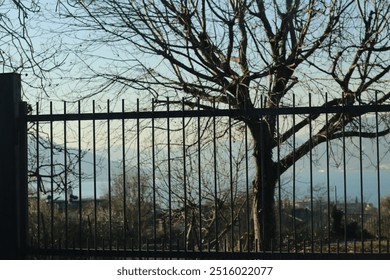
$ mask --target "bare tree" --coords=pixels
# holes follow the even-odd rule
[[[45,95],[49,94],[50,77],[49,72],[58,68],[63,62],[59,57],[57,48],[52,40],[47,38],[40,30],[36,28],[36,24],[40,21],[42,11],[40,2],[36,0],[27,1],[15,0],[7,0],[1,1],[0,10],[0,72],[14,72],[23,75],[23,88],[24,99],[30,103],[28,107],[30,113],[40,111],[40,108],[35,108],[34,101],[41,101]],[[36,159],[37,152],[35,143],[29,140],[29,176],[30,182],[35,181],[39,181],[40,186],[43,190],[43,179],[46,177],[57,178],[56,185],[62,185],[63,191],[63,175],[76,167],[75,158],[79,157],[68,152],[69,163],[67,167],[62,164],[54,163],[54,172],[50,175],[38,172],[38,168],[49,169],[48,158],[48,153],[45,154],[45,159]],[[39,143],[39,147],[43,150],[49,150],[51,145],[53,152],[63,151],[63,147],[56,146],[55,144],[50,145],[50,141],[48,135],[38,137],[37,131],[43,129],[31,123],[28,126],[28,132],[29,138]]]
[[[218,108],[230,107],[239,109],[264,107],[276,110],[281,107],[291,107],[304,104],[331,107],[359,104],[388,104],[390,97],[389,86],[390,54],[390,7],[387,0],[370,1],[258,0],[166,0],[114,1],[91,1],[63,2],[60,9],[62,14],[72,18],[83,31],[90,31],[85,43],[95,47],[104,44],[113,51],[105,57],[113,62],[103,69],[90,65],[91,79],[101,79],[97,91],[120,85],[121,87],[146,90],[159,100],[166,95],[185,99],[185,104],[191,107],[197,107],[197,99],[201,100],[202,109],[212,109],[214,101],[218,103]],[[390,131],[387,115],[380,115],[381,123],[377,132],[369,124],[360,131],[356,124],[366,117],[364,112],[330,114],[327,122],[319,115],[312,115],[300,118],[298,122],[288,122],[281,128],[275,115],[239,118],[248,127],[253,139],[253,154],[256,165],[256,174],[253,183],[253,196],[252,209],[254,221],[254,237],[261,241],[262,249],[269,249],[276,232],[274,195],[277,182],[282,174],[319,144],[343,137],[361,136],[370,138],[387,135]],[[305,142],[279,158],[275,156],[276,149],[289,141],[297,133],[309,128],[315,121],[315,128]]]
[[[19,73],[23,75],[22,83],[26,86],[23,87],[25,100],[35,101],[42,98],[42,93],[48,95],[50,84],[50,77],[49,72],[57,68],[63,63],[63,59],[59,59],[59,49],[54,39],[49,37],[43,33],[41,28],[36,28],[40,23],[40,19],[42,15],[41,3],[37,0],[26,1],[16,0],[6,0],[1,2],[0,9],[0,71],[4,73],[9,72]]]

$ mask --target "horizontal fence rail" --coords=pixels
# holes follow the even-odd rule
[[[176,118],[211,117],[230,117],[234,118],[244,116],[286,115],[312,114],[310,115],[321,114],[344,113],[354,113],[356,114],[380,112],[390,112],[390,105],[362,105],[360,106],[324,107],[291,107],[269,108],[235,109],[195,110],[154,111],[113,112],[101,113],[85,113],[81,114],[77,113],[67,114],[55,114],[33,115],[28,116],[28,120],[31,122],[36,121],[67,121],[90,120],[140,119],[161,118]]]
[[[59,113],[55,112],[51,103],[48,114],[39,114],[40,104],[36,104],[35,113],[25,117],[28,125],[29,211],[29,252],[32,258],[232,258],[297,259],[366,258],[385,259],[389,257],[390,219],[390,208],[386,208],[386,196],[390,194],[390,174],[389,136],[382,132],[389,128],[378,121],[389,118],[390,105],[368,105],[346,106],[243,109],[223,109],[205,110],[200,108],[186,109],[168,102],[163,109],[145,111],[138,109],[128,112],[123,101],[119,112],[111,112],[111,102],[104,104],[106,112],[96,112],[97,107],[94,101],[90,113],[82,113],[80,102],[75,110],[64,102]],[[276,116],[277,127],[272,157],[277,178],[274,200],[276,232],[266,250],[254,235],[253,205],[256,164],[253,156],[255,145],[245,119],[256,117],[260,122],[268,116]],[[319,144],[310,140],[320,127],[337,114],[344,116],[353,114],[359,117],[357,122],[345,127],[340,137]],[[283,159],[295,154],[304,143],[311,145],[309,151],[284,170]],[[289,128],[299,123],[308,125],[292,134]],[[362,130],[368,126],[369,132]]]

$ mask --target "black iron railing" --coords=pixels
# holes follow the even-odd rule
[[[386,192],[388,172],[385,167],[390,161],[388,148],[379,141],[380,130],[374,127],[378,137],[366,142],[363,133],[355,141],[346,131],[344,136],[311,148],[308,154],[283,173],[277,168],[278,181],[276,185],[275,206],[277,233],[265,251],[253,234],[253,186],[255,168],[252,156],[253,142],[243,119],[271,115],[277,116],[278,129],[273,161],[278,163],[280,158],[292,152],[316,130],[316,121],[324,122],[336,114],[369,114],[368,122],[378,119],[379,114],[389,112],[390,105],[368,105],[329,107],[304,107],[245,109],[236,110],[231,108],[208,110],[197,108],[190,110],[167,104],[165,109],[142,111],[125,112],[125,101],[119,111],[111,112],[109,101],[104,112],[97,112],[94,102],[89,113],[83,113],[80,103],[72,113],[65,102],[61,107],[62,113],[54,113],[52,103],[48,114],[39,114],[37,110],[26,118],[30,128],[28,144],[29,156],[29,225],[30,253],[39,256],[57,255],[71,257],[79,256],[149,258],[236,258],[387,258],[389,254],[389,215],[381,205],[382,194]],[[305,118],[312,124],[300,134],[292,134],[282,141],[283,123],[297,123]],[[355,130],[361,131],[362,120]]]
[[[1,148],[0,221],[7,226],[0,241],[0,255],[1,259],[28,258],[193,258],[336,259],[389,259],[390,212],[389,185],[390,178],[389,107],[376,97],[368,104],[358,101],[352,106],[338,99],[326,106],[296,106],[294,99],[288,107],[262,108],[217,108],[217,104],[208,107],[196,102],[189,108],[179,102],[153,103],[150,110],[141,110],[138,101],[136,108],[128,109],[124,100],[117,109],[110,103],[96,105],[94,101],[89,111],[82,104],[50,104],[44,114],[41,104],[32,105],[33,113],[28,116],[26,103],[21,102],[20,75],[7,74],[0,77]],[[272,208],[266,212],[274,217],[272,222],[259,205],[265,203],[261,188],[267,177],[276,178]],[[267,133],[268,121],[274,121],[275,134]],[[258,131],[260,139],[256,144],[251,136]],[[255,231],[255,223],[261,223],[261,233]],[[273,164],[266,170],[264,164]],[[265,147],[273,150],[266,154]]]

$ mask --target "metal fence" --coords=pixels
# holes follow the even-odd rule
[[[42,104],[33,104],[33,114],[23,115],[20,126],[27,126],[28,214],[27,239],[25,251],[28,258],[133,258],[139,259],[158,258],[203,258],[210,259],[233,258],[287,259],[389,259],[390,213],[384,197],[389,194],[389,172],[386,168],[390,162],[388,135],[367,140],[363,137],[351,138],[345,137],[316,146],[284,173],[278,173],[278,181],[275,187],[275,212],[277,232],[265,251],[253,234],[253,185],[254,176],[253,143],[248,129],[238,118],[276,114],[279,132],[283,132],[283,125],[316,116],[315,120],[324,121],[335,114],[365,112],[374,120],[390,111],[389,105],[366,105],[339,107],[298,107],[268,109],[264,108],[238,110],[227,108],[202,109],[200,105],[190,110],[168,101],[161,106],[152,103],[149,110],[140,110],[138,102],[135,108],[127,108],[127,103],[123,100],[117,109],[114,103],[97,104],[93,102],[87,107],[81,104],[50,104],[44,109]],[[275,147],[273,160],[277,161],[306,140],[316,129],[314,118],[311,130],[292,135],[290,140]]]

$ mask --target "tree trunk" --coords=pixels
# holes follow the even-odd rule
[[[273,243],[276,239],[277,234],[276,229],[276,222],[274,194],[276,181],[270,173],[273,171],[268,168],[262,168],[258,166],[256,177],[253,183],[253,199],[252,210],[254,225],[254,237],[256,242],[259,246],[259,250],[271,250]]]
[[[278,177],[275,164],[272,159],[272,153],[273,129],[270,129],[269,122],[261,121],[254,125],[248,124],[254,140],[254,155],[256,167],[256,176],[253,182],[253,191],[252,212],[254,227],[253,226],[255,243],[259,245],[258,250],[271,250],[273,245],[272,243],[276,238],[277,233],[276,228],[275,201],[274,202],[275,187]]]

